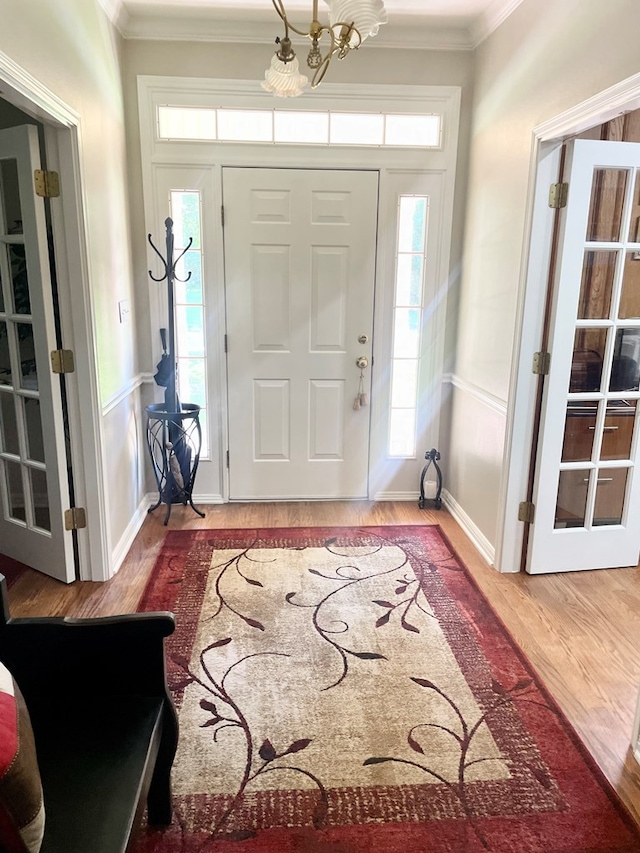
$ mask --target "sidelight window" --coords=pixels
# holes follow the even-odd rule
[[[391,457],[409,458],[416,455],[416,439],[419,371],[422,329],[424,278],[426,251],[426,240],[429,204],[429,196],[401,195],[398,200],[398,229],[395,278],[393,325],[390,421],[388,452]]]
[[[189,243],[189,238],[194,238],[191,246],[177,265],[175,288],[175,330],[179,396],[181,403],[193,403],[201,406],[200,419],[202,431],[201,458],[209,458],[207,423],[208,419],[206,381],[205,296],[204,298],[201,211],[200,192],[173,189],[170,193],[170,206],[174,227],[174,250],[177,257]]]

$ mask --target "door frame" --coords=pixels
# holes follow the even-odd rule
[[[519,503],[527,499],[535,404],[538,378],[532,373],[532,358],[540,343],[544,318],[544,308],[555,211],[548,206],[549,185],[557,181],[561,150],[564,140],[626,112],[640,108],[640,74],[636,74],[535,127],[533,131],[528,194],[524,233],[529,235],[522,257],[514,348],[515,357],[512,364],[503,465],[506,474],[502,482],[496,541],[495,568],[504,573],[520,571],[524,531],[524,524],[518,521]]]
[[[436,280],[431,297],[435,306],[432,321],[443,331],[433,343],[433,358],[424,359],[426,390],[424,398],[439,404],[444,376],[445,336],[450,269],[450,258],[461,91],[458,86],[419,86],[323,84],[322,91],[295,98],[296,103],[276,104],[271,96],[261,91],[256,81],[185,78],[140,75],[137,83],[146,233],[160,234],[167,214],[159,211],[159,175],[170,168],[200,170],[200,185],[213,181],[211,211],[212,279],[215,304],[206,306],[213,319],[209,333],[221,342],[224,338],[224,275],[222,225],[218,213],[222,204],[220,173],[223,166],[291,168],[372,169],[380,171],[380,210],[385,212],[379,223],[374,314],[372,382],[375,388],[385,384],[383,338],[386,307],[393,297],[393,282],[386,281],[390,251],[379,240],[395,176],[418,175],[438,176],[443,183]],[[158,105],[273,109],[277,108],[358,111],[370,106],[372,110],[427,114],[435,111],[443,117],[443,145],[436,149],[310,146],[159,140],[157,136],[156,109]],[[381,424],[380,401],[373,393],[371,404],[371,426],[369,496],[372,500],[418,500],[419,476],[424,463],[423,452],[440,441],[440,409],[425,427],[424,444],[407,463],[389,489],[380,477],[372,481],[371,473],[376,467],[374,426]],[[209,393],[214,387],[219,404],[215,433],[219,437],[216,491],[194,494],[197,503],[223,503],[229,500],[228,474],[224,460],[227,447],[226,370],[221,348],[211,369]],[[160,356],[158,333],[162,312],[157,289],[149,288],[149,312],[154,364]],[[148,269],[155,269],[156,260],[150,252]]]
[[[56,258],[61,328],[65,346],[74,350],[76,371],[66,376],[67,400],[70,431],[70,449],[76,505],[86,507],[87,529],[77,531],[80,580],[104,581],[111,577],[111,537],[108,525],[104,447],[98,379],[93,302],[90,286],[90,268],[81,161],[82,141],[80,115],[6,55],[0,51],[0,77],[3,99],[40,121],[45,126],[45,149],[48,168],[60,172],[61,205],[51,205],[53,237]]]

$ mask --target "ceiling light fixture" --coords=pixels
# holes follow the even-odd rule
[[[284,37],[275,39],[278,47],[261,87],[279,97],[294,97],[300,95],[309,78],[300,73],[298,61],[289,36],[289,30],[308,39],[312,42],[307,58],[307,65],[313,72],[311,87],[315,88],[322,82],[333,56],[344,59],[350,51],[358,49],[367,37],[377,35],[380,25],[387,22],[387,14],[382,0],[326,0],[329,13],[329,23],[322,25],[318,19],[318,0],[313,0],[312,22],[306,30],[295,28],[289,20],[282,0],[272,0],[275,9],[284,24]],[[324,36],[329,36],[325,53],[320,43]]]

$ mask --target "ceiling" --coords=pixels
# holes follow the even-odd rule
[[[270,0],[98,0],[125,38],[231,41],[244,43],[265,42],[265,23],[274,23],[276,35],[278,31],[277,17]],[[389,20],[376,38],[376,45],[382,47],[402,47],[446,49],[473,49],[506,19],[523,0],[384,0]],[[309,23],[312,0],[285,0],[285,5],[292,22]],[[320,18],[324,21],[323,9],[326,5],[320,0]]]

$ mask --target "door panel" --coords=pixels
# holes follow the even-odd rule
[[[353,408],[361,377],[355,360],[362,355],[371,360],[378,182],[377,172],[227,168],[223,170],[225,270],[228,344],[230,499],[363,498],[367,497],[369,408]],[[362,393],[370,394],[369,370],[364,371]],[[367,335],[367,344],[359,344],[358,337]]]
[[[63,512],[69,505],[68,479],[59,377],[52,374],[49,355],[56,345],[44,202],[35,195],[33,173],[39,166],[39,149],[36,127],[28,126],[0,131],[0,549],[2,553],[67,583],[75,578],[72,535],[64,530]]]
[[[640,508],[640,477],[637,472],[638,458],[637,418],[640,378],[640,144],[578,140],[569,147],[569,198],[562,229],[551,332],[551,364],[543,404],[539,458],[534,495],[536,510],[530,545],[528,571],[535,573],[637,565],[640,548],[640,528],[636,522]]]

